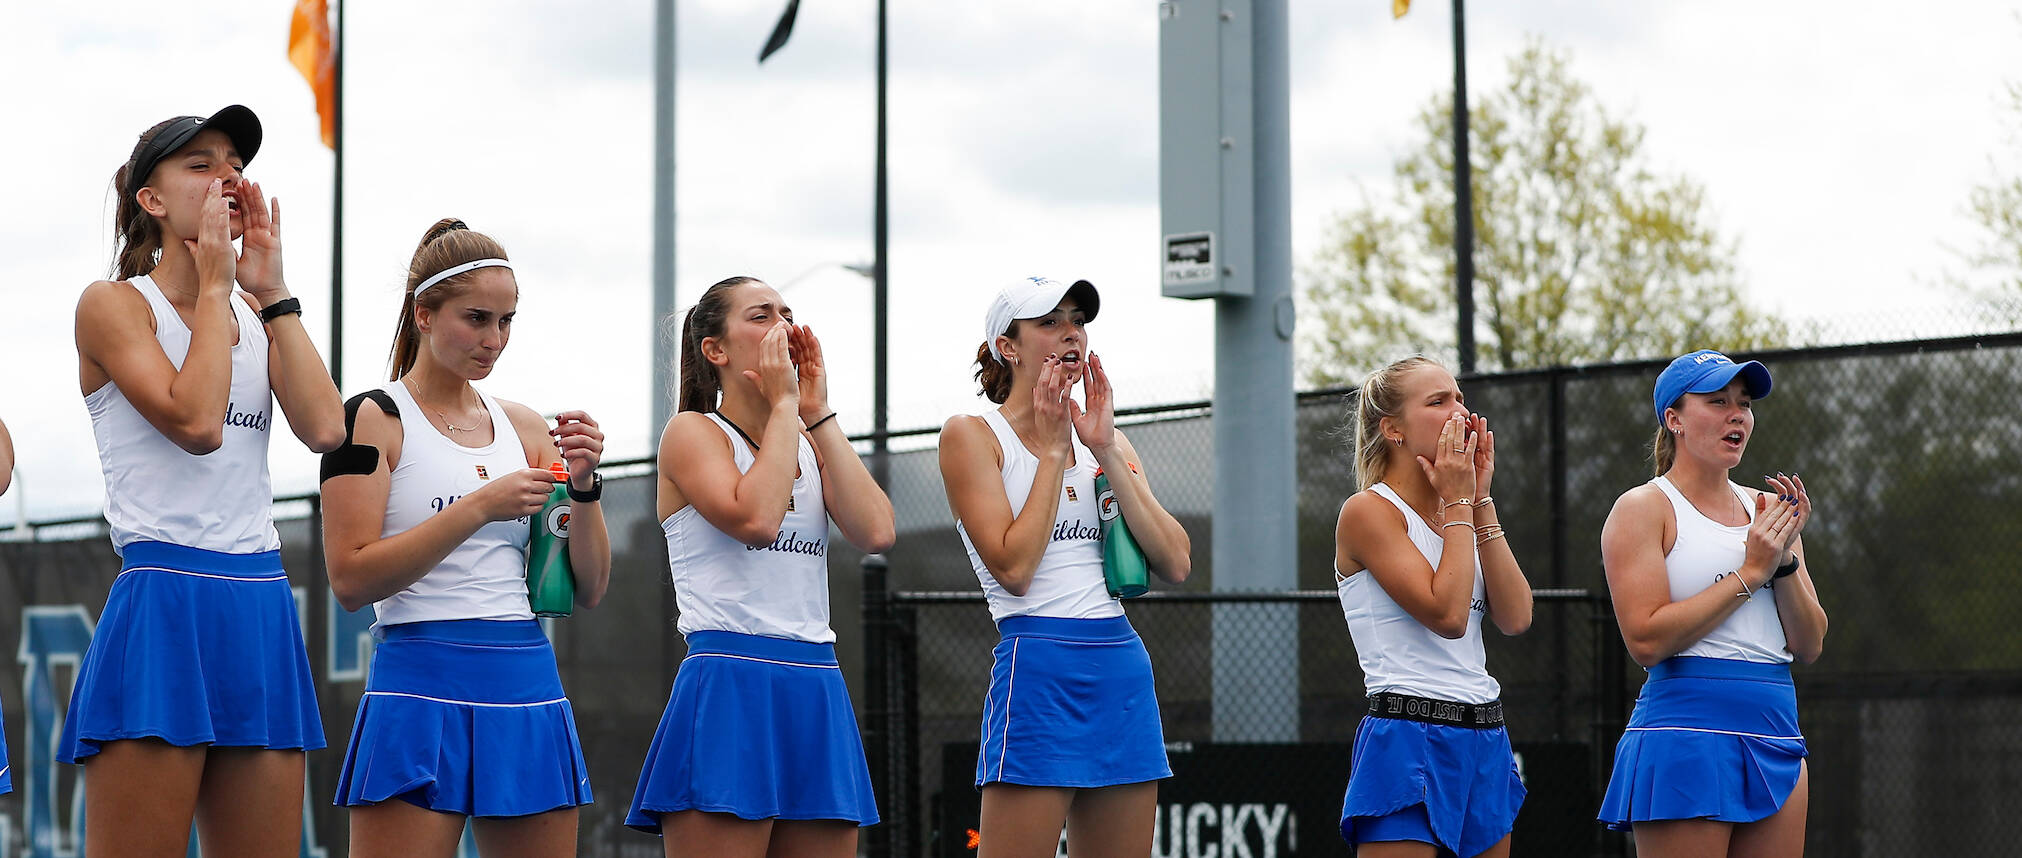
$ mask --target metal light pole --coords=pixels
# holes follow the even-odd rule
[[[1453,0],[1452,15],[1454,60],[1453,149],[1454,154],[1456,285],[1457,320],[1457,345],[1461,374],[1470,375],[1476,372],[1476,355],[1473,289],[1474,276],[1471,177],[1468,139],[1469,135],[1466,78],[1463,0]]]

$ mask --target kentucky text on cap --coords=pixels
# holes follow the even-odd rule
[[[1766,367],[1756,360],[1738,364],[1719,352],[1711,350],[1700,350],[1675,358],[1660,374],[1654,387],[1653,402],[1656,417],[1661,424],[1665,410],[1687,393],[1708,393],[1722,390],[1738,375],[1742,376],[1747,394],[1754,399],[1766,398],[1771,391],[1772,379]]]

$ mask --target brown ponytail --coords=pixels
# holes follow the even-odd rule
[[[981,387],[979,394],[994,403],[1001,404],[1008,400],[1012,387],[1012,372],[1008,364],[991,353],[989,341],[979,346],[975,360],[977,368],[973,375]],[[1014,319],[1001,335],[1015,338],[1018,322]]]
[[[422,282],[440,272],[457,265],[488,258],[508,259],[503,247],[491,237],[470,230],[461,219],[445,218],[438,221],[427,230],[412,257],[406,279],[405,292],[390,355],[390,380],[397,380],[412,370],[418,356],[420,334],[415,319],[415,288]],[[452,276],[431,287],[419,300],[419,305],[435,311],[451,298],[461,294],[476,270]]]
[[[1651,445],[1655,476],[1663,476],[1670,470],[1676,459],[1676,438],[1665,424],[1660,422]],[[1678,408],[1682,406],[1683,398],[1673,404],[1668,408]]]
[[[746,284],[761,284],[761,280],[746,276],[733,276],[711,285],[685,314],[681,328],[679,367],[677,392],[680,411],[710,412],[716,408],[721,387],[716,367],[701,356],[701,343],[703,339],[723,337],[729,306],[729,295],[734,288]]]
[[[989,344],[985,343],[978,348],[976,359],[977,368],[974,375],[981,388],[979,394],[995,404],[1002,404],[1007,400],[1012,387],[1012,372],[1009,366],[991,354]]]
[[[116,197],[114,255],[111,271],[113,280],[125,280],[150,272],[158,262],[164,238],[160,224],[140,206],[135,196],[126,191],[137,158],[153,139],[177,119],[173,118],[156,124],[141,134],[126,162],[116,170],[112,185]],[[140,177],[143,182],[149,177]]]

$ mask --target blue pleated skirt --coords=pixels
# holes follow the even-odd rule
[[[1614,830],[1628,830],[1637,822],[1701,818],[1737,824],[1758,821],[1776,813],[1794,790],[1807,750],[1797,723],[1796,701],[1789,665],[1679,656],[1652,667],[1618,747],[1612,774],[1598,818]]]
[[[278,553],[228,554],[157,542],[135,542],[123,547],[123,569],[113,585],[76,680],[56,753],[60,762],[77,763],[97,753],[103,742],[150,737],[176,745],[312,750],[326,746],[294,597]]]
[[[335,793],[335,804],[357,806],[399,799],[433,811],[479,817],[519,817],[592,802],[586,764],[570,704],[563,693],[553,650],[536,621],[453,620],[407,623],[386,627],[374,654],[366,690],[361,699]]]
[[[1393,718],[1365,716],[1358,727],[1340,825],[1342,837],[1351,843],[1420,838],[1410,833],[1421,815],[1433,844],[1457,856],[1477,856],[1510,834],[1526,793],[1518,773],[1506,729],[1460,727]]]
[[[13,792],[13,785],[11,775],[11,759],[5,737],[4,718],[0,718],[0,795]]]
[[[838,820],[869,826],[879,822],[859,730],[833,645],[718,631],[696,631],[687,636],[688,653],[678,671],[668,703],[649,750],[625,825],[658,834],[661,814],[690,810],[729,814],[745,819]]]
[[[1152,781],[1172,777],[1165,750],[1151,664],[1143,643],[1125,616],[1089,620],[1015,615],[999,621],[1001,640],[994,650],[992,677],[983,715],[976,781],[979,788],[991,783],[1074,788],[1095,788]]]

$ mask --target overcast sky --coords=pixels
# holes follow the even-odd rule
[[[1702,181],[1717,224],[1736,240],[1751,299],[1784,314],[1854,328],[1899,317],[1950,319],[1964,301],[1933,283],[1975,239],[1963,202],[1998,153],[2016,151],[1998,109],[2004,81],[2022,79],[2017,3],[1750,2],[1622,3],[1603,0],[1514,0],[1469,8],[1470,89],[1481,94],[1506,80],[1505,61],[1533,33],[1572,53],[1572,68],[1611,109],[1644,123],[1654,166]],[[347,16],[346,394],[381,382],[405,264],[424,228],[449,215],[500,238],[514,258],[523,296],[515,339],[486,390],[545,411],[584,407],[606,424],[612,458],[646,455],[651,253],[652,4],[453,0],[422,4],[363,4]],[[1090,331],[1128,403],[1208,396],[1212,307],[1157,297],[1157,3],[1152,0],[1028,0],[1019,4],[891,0],[893,427],[920,426],[978,406],[967,376],[985,302],[1003,280],[1029,273],[1092,279],[1104,291],[1103,315]],[[0,41],[0,103],[11,118],[0,155],[15,170],[0,218],[0,280],[9,293],[0,336],[13,370],[4,418],[14,433],[22,470],[0,523],[22,502],[34,519],[96,511],[103,487],[74,370],[75,295],[108,267],[111,176],[142,129],[165,117],[244,102],[264,119],[267,140],[250,173],[284,201],[287,277],[328,355],[332,156],[319,142],[310,91],[285,58],[290,1],[97,2],[14,4]],[[792,44],[761,68],[754,61],[783,0],[681,0],[679,17],[678,302],[732,273],[769,279],[825,340],[846,430],[868,430],[868,283],[839,266],[870,259],[873,0],[806,0]],[[1386,193],[1392,162],[1415,145],[1411,117],[1451,80],[1449,4],[1423,0],[1400,22],[1382,0],[1291,0],[1295,264],[1307,264],[1330,216],[1364,192]],[[275,426],[276,492],[312,489],[314,458]]]

